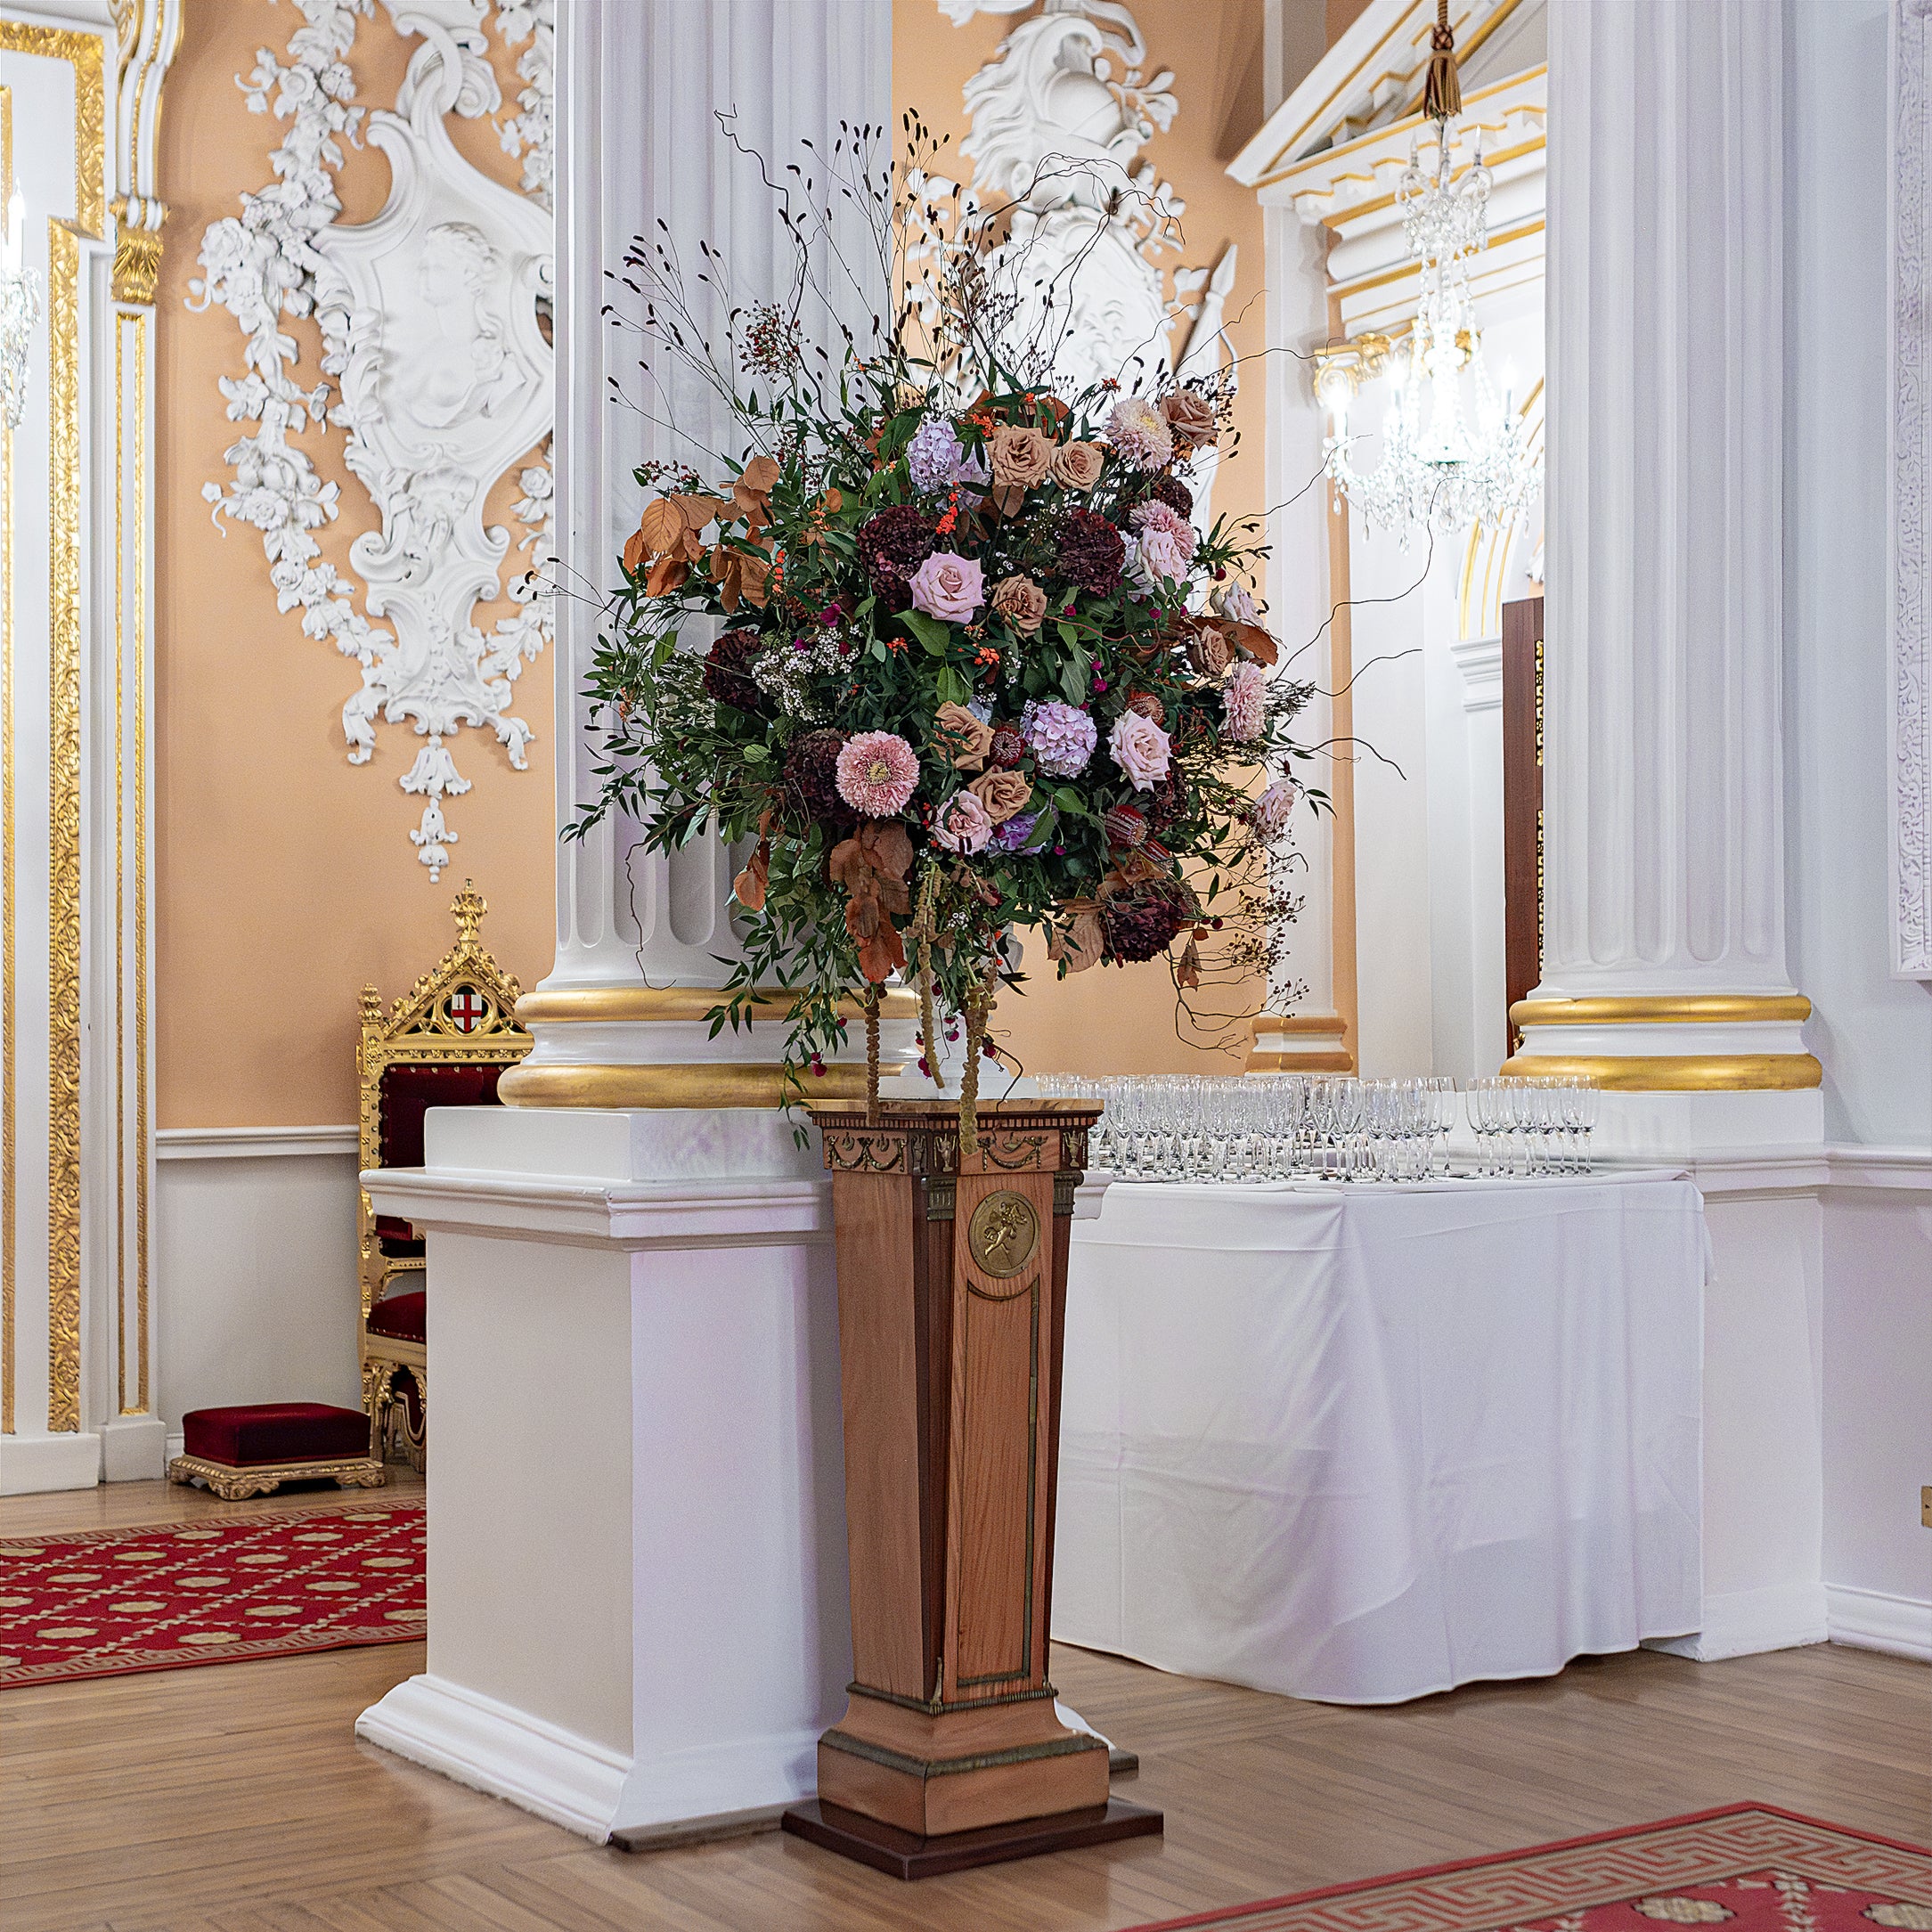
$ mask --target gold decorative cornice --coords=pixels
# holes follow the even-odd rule
[[[1691,1092],[1814,1089],[1822,1086],[1822,1064],[1813,1055],[1601,1056],[1556,1056],[1540,1054],[1513,1056],[1501,1070],[1504,1078],[1555,1077],[1586,1080],[1601,1088],[1612,1091]]]
[[[1510,1007],[1509,1019],[1519,1029],[1535,1026],[1626,1024],[1728,1024],[1805,1022],[1812,1013],[1812,1003],[1803,995],[1705,994],[1639,997],[1600,997],[1518,1001]]]
[[[867,1087],[864,1064],[827,1064],[824,1076],[805,1075],[800,1084],[788,1089],[782,1065],[721,1061],[705,1064],[534,1064],[526,1062],[506,1071],[498,1082],[498,1099],[509,1106],[624,1110],[662,1108],[779,1108],[799,1100],[862,1100]],[[880,1071],[889,1079],[903,1069],[888,1062]]]
[[[520,1024],[688,1022],[705,1019],[730,997],[723,989],[693,986],[658,988],[626,987],[536,990],[519,999],[515,1011]],[[782,1021],[789,1012],[794,996],[781,989],[759,989],[751,1006],[754,1019]],[[891,1019],[916,1018],[919,1010],[917,996],[909,987],[886,990],[882,1003],[882,1016]],[[850,1019],[862,1015],[864,1008],[855,999],[840,1001],[840,1013]]]

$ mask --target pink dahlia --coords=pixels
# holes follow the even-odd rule
[[[1109,737],[1108,748],[1115,763],[1139,791],[1151,791],[1168,773],[1170,740],[1165,731],[1140,713],[1129,710],[1115,721]]]
[[[1256,797],[1249,810],[1249,820],[1259,839],[1270,843],[1286,828],[1299,796],[1299,787],[1291,779],[1282,778],[1273,781]]]
[[[1107,439],[1121,458],[1145,472],[1163,469],[1173,454],[1172,433],[1160,412],[1144,398],[1134,395],[1121,396],[1109,415]]]
[[[966,854],[982,852],[992,836],[995,826],[982,799],[969,790],[958,793],[942,806],[935,817],[931,832],[935,844],[946,851]]]
[[[890,818],[902,811],[917,787],[920,772],[916,754],[906,740],[893,733],[875,731],[859,734],[848,740],[839,753],[836,766],[836,786],[840,795],[852,808],[869,817]]]
[[[1186,559],[1192,561],[1196,545],[1196,534],[1191,522],[1170,504],[1158,499],[1150,499],[1136,507],[1130,514],[1130,525],[1144,536],[1154,530],[1162,531],[1179,548]]]
[[[1264,734],[1266,675],[1259,664],[1246,659],[1231,667],[1221,688],[1226,736],[1235,743],[1252,743]]]

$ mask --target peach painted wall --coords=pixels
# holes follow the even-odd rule
[[[1262,123],[1262,0],[1132,0],[1132,9],[1149,49],[1149,75],[1171,69],[1179,110],[1170,131],[1155,135],[1145,151],[1186,207],[1182,264],[1211,266],[1229,241],[1240,247],[1237,281],[1228,309],[1230,337],[1242,356],[1259,355],[1265,344],[1263,224],[1255,199],[1226,175],[1227,165]],[[1113,1072],[1240,1071],[1249,1040],[1243,1025],[1234,1052],[1204,1052],[1182,1039],[1171,977],[1158,963],[1124,969],[1104,966],[1059,982],[1038,945],[1029,943],[1029,990],[1002,999],[995,1027],[1028,1071]],[[967,131],[960,92],[966,80],[995,53],[1014,18],[981,13],[956,29],[932,0],[893,0],[894,117],[914,107],[934,132],[959,138]],[[1260,367],[1251,364],[1236,404],[1240,451],[1220,468],[1213,499],[1216,512],[1258,513],[1263,509],[1265,415]],[[1228,1011],[1251,1011],[1259,988],[1229,989],[1218,1001]]]
[[[200,487],[229,475],[223,452],[235,439],[216,381],[243,373],[241,330],[225,309],[191,314],[185,304],[207,223],[239,211],[238,192],[272,180],[267,156],[289,124],[249,112],[234,77],[251,71],[258,47],[284,48],[301,15],[270,0],[186,0],[183,43],[167,86],[159,185],[172,209],[158,296],[156,1018],[160,1127],[341,1123],[354,1120],[356,995],[365,980],[399,996],[454,937],[448,906],[465,876],[473,876],[492,907],[484,934],[503,965],[530,983],[551,965],[554,920],[550,661],[526,667],[516,705],[537,733],[526,772],[514,772],[492,733],[466,729],[452,749],[474,788],[445,808],[461,841],[441,883],[434,884],[406,837],[421,808],[396,786],[421,743],[410,728],[382,725],[370,766],[347,764],[338,713],[360,680],[355,663],[301,632],[299,615],[278,612],[258,533],[242,525],[213,526]],[[322,476],[342,485],[342,515],[323,538],[326,556],[346,568],[349,542],[377,521],[363,489],[342,467],[342,431],[302,437]],[[411,49],[381,11],[361,25],[352,59],[362,101],[391,104]],[[368,220],[387,196],[387,160],[365,145],[339,174],[346,220]],[[462,124],[456,138],[477,166],[515,184],[519,165],[502,154],[493,125]],[[312,323],[283,320],[302,347],[298,376],[316,380],[319,339]],[[503,485],[486,515],[501,522],[514,490]]]
[[[185,307],[206,224],[238,209],[237,192],[271,179],[267,158],[285,124],[249,113],[234,77],[251,70],[259,46],[284,47],[298,16],[269,0],[187,0],[184,42],[168,83],[160,179],[173,212],[158,301],[157,842],[156,863],[158,1119],[162,1127],[320,1124],[353,1120],[355,995],[366,979],[394,998],[448,944],[448,901],[469,875],[492,903],[485,937],[527,986],[548,971],[554,950],[550,663],[526,668],[517,707],[537,731],[527,772],[515,773],[490,735],[466,730],[453,749],[474,789],[447,807],[461,842],[441,884],[433,884],[406,839],[420,809],[395,786],[420,743],[407,728],[383,726],[369,767],[347,764],[338,720],[357,668],[276,608],[258,534],[242,526],[216,529],[200,494],[235,436],[216,383],[241,372],[241,336],[227,312]],[[1136,0],[1154,65],[1174,69],[1180,114],[1149,151],[1187,204],[1186,262],[1210,265],[1229,240],[1242,248],[1231,332],[1243,355],[1262,346],[1262,235],[1258,209],[1223,169],[1260,121],[1260,0]],[[1099,971],[1056,986],[1035,958],[1035,990],[1001,1008],[1009,1043],[1031,1068],[1144,1071],[1239,1063],[1202,1056],[1177,1036],[1173,990],[1160,967]],[[961,85],[998,46],[1011,20],[983,16],[956,30],[931,0],[894,0],[895,105],[917,104],[933,126],[964,134]],[[339,430],[302,439],[322,477],[341,485],[342,517],[323,534],[325,555],[345,568],[349,542],[376,520],[363,492],[342,466]],[[411,49],[379,12],[362,25],[352,58],[363,102],[390,103]],[[1243,392],[1241,453],[1221,468],[1217,508],[1261,508],[1261,384]],[[387,193],[387,162],[370,148],[352,151],[338,178],[348,220],[369,219]],[[459,126],[455,138],[477,166],[513,183],[517,171],[486,121]],[[314,325],[286,320],[311,372],[319,350]]]

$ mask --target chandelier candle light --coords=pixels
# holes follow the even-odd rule
[[[1405,547],[1414,529],[1430,526],[1449,534],[1479,523],[1500,527],[1521,518],[1540,488],[1539,464],[1526,445],[1507,382],[1500,400],[1485,365],[1470,286],[1470,264],[1487,243],[1487,208],[1493,177],[1482,159],[1480,130],[1475,131],[1470,162],[1458,175],[1452,165],[1461,102],[1447,0],[1440,0],[1424,101],[1424,118],[1435,126],[1433,158],[1426,166],[1419,126],[1398,192],[1406,247],[1421,264],[1417,314],[1406,343],[1374,333],[1317,352],[1315,389],[1333,420],[1325,448],[1326,469],[1337,489],[1373,523],[1394,528]],[[1348,412],[1362,382],[1387,368],[1394,393],[1382,425],[1382,460],[1372,472],[1358,471],[1351,458]],[[1465,382],[1473,406],[1464,407]]]
[[[9,429],[17,428],[23,417],[28,393],[29,342],[41,314],[41,292],[38,274],[33,268],[22,266],[23,195],[16,185],[8,202],[4,236],[0,238],[0,406]]]

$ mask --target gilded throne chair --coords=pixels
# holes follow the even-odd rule
[[[378,988],[367,985],[362,993],[359,1057],[361,1170],[423,1165],[424,1116],[430,1106],[495,1105],[498,1077],[531,1050],[532,1038],[514,1022],[518,983],[501,970],[477,936],[487,905],[468,881],[452,905],[459,933],[454,946],[386,1015]],[[360,1190],[358,1237],[360,1311],[358,1340],[363,1403],[371,1419],[372,1454],[387,1458],[401,1455],[420,1471],[427,1460],[427,1382],[425,1243],[408,1221],[376,1213],[367,1190]]]

